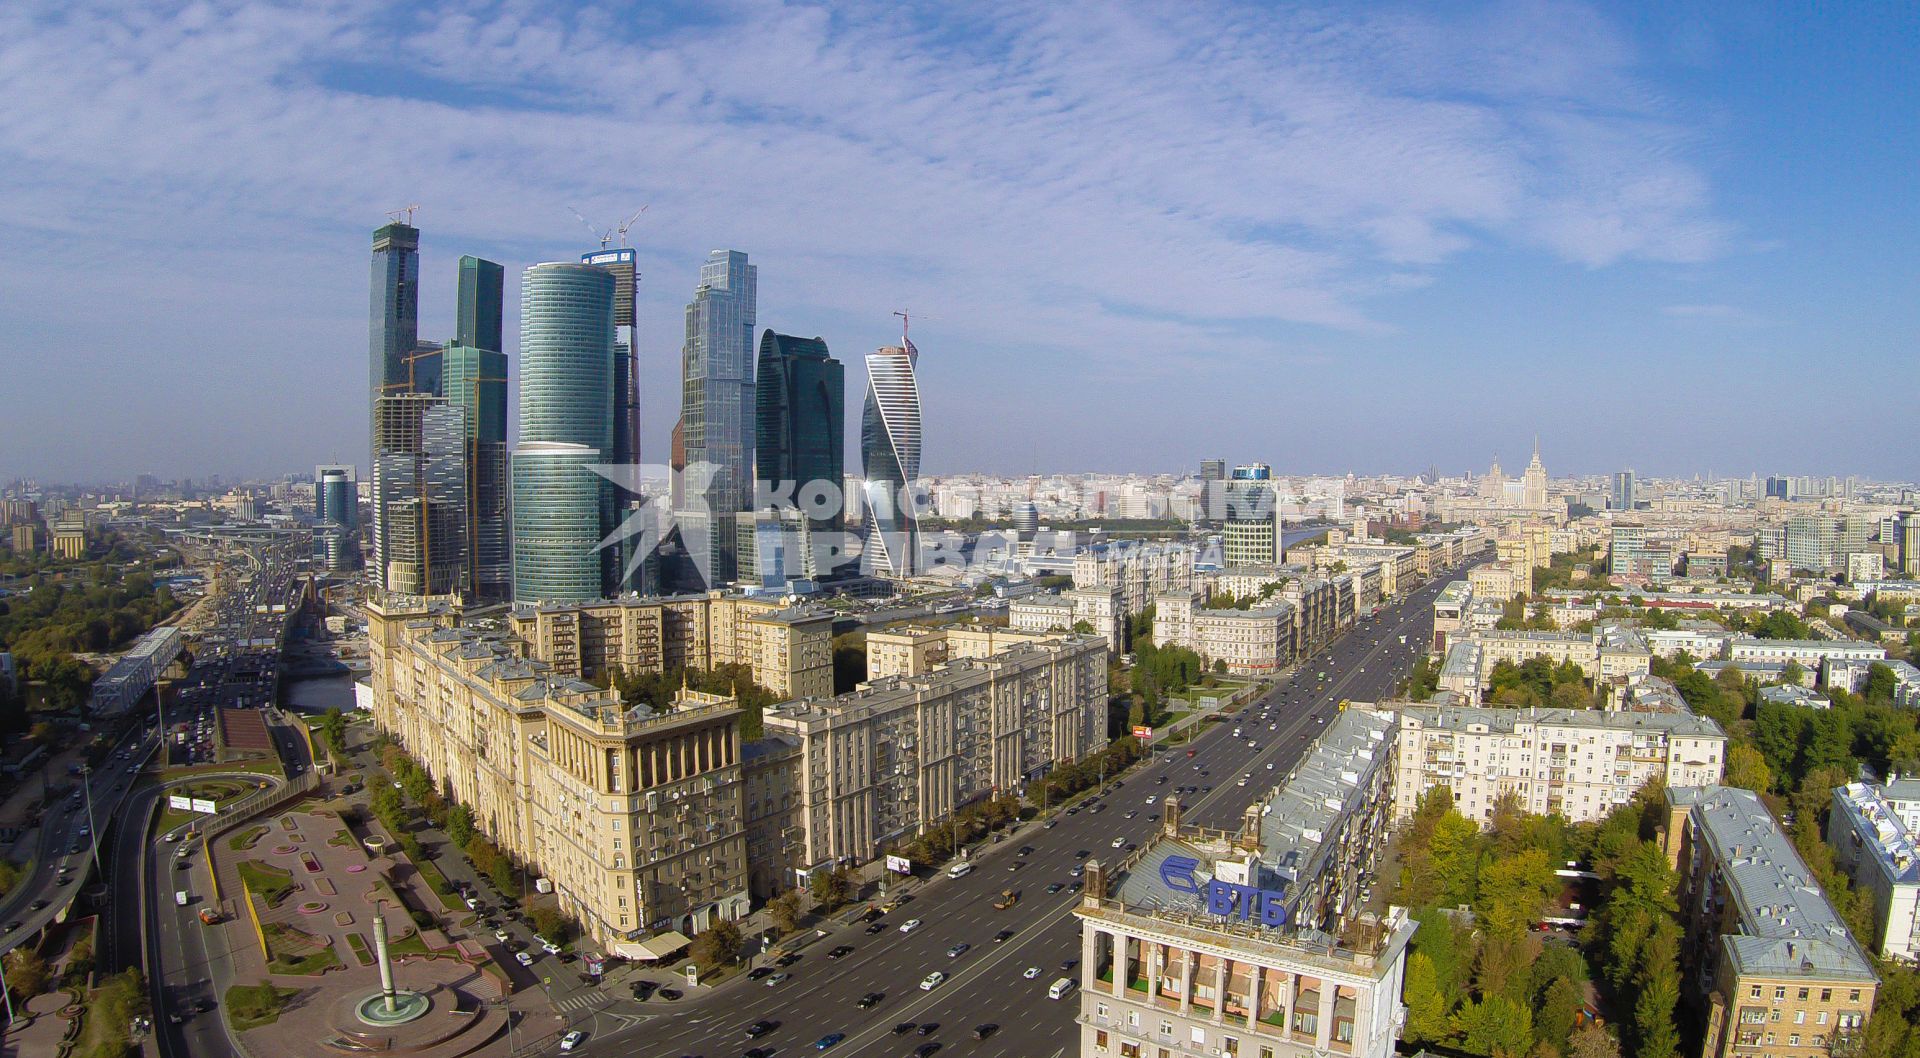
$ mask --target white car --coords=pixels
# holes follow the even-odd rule
[[[911,933],[922,925],[922,920],[915,918],[905,921],[899,928],[899,932],[903,933]]]
[[[497,942],[504,944],[510,940],[510,935],[505,929],[497,929],[493,932],[493,936]]]
[[[1023,978],[1030,980],[1038,978],[1042,974],[1042,969],[1038,966],[1029,966],[1022,974]]]
[[[1150,806],[1157,803],[1157,795],[1150,795],[1145,799],[1145,804]]]
[[[1266,770],[1274,770],[1275,765],[1270,761],[1266,766]]]
[[[562,1038],[559,1048],[560,1052],[570,1052],[576,1049],[585,1039],[585,1033],[577,1030],[568,1033]]]
[[[1122,847],[1125,843],[1124,837],[1116,837],[1111,843],[1111,847],[1117,849]]]
[[[550,941],[543,941],[542,945],[542,949],[546,954],[553,955],[559,955],[562,949],[556,944]]]
[[[919,985],[922,991],[930,991],[937,987],[947,978],[943,972],[935,971],[926,976]]]
[[[525,951],[515,953],[515,958],[518,963],[524,967],[531,967],[534,961],[533,957]]]

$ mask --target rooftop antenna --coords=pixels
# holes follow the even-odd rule
[[[578,219],[588,230],[591,236],[598,239],[602,249],[607,249],[614,235],[612,229],[601,231],[577,210],[569,205],[568,211]]]
[[[387,211],[386,215],[395,223],[403,223],[412,227],[413,215],[420,206],[416,204],[410,204],[395,210]],[[404,213],[404,222],[402,215]]]
[[[617,230],[621,247],[627,247],[627,233],[634,224],[649,207],[650,203],[644,205],[619,226]],[[606,242],[603,241],[603,249]]]

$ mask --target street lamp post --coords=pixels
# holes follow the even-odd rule
[[[91,780],[92,770],[91,766],[83,766],[81,776],[86,803],[92,862],[98,862],[98,846],[99,834],[95,825],[91,799]]]

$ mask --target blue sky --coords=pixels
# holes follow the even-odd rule
[[[1537,430],[1551,471],[1919,474],[1910,434],[1919,313],[1920,15],[1912,5],[1433,5],[1121,4],[835,5],[759,2],[582,9],[556,18],[548,5],[24,4],[0,6],[0,475],[107,481],[136,474],[264,474],[365,455],[367,238],[389,208],[418,202],[423,241],[422,336],[450,333],[455,257],[475,252],[519,269],[594,245],[569,207],[606,226],[649,204],[630,238],[641,253],[644,444],[661,456],[677,405],[681,313],[708,248],[745,248],[760,267],[760,324],[826,339],[860,386],[862,355],[895,336],[894,309],[916,311],[930,471],[1185,470],[1204,457],[1268,461],[1289,471],[1461,470],[1522,461]]]

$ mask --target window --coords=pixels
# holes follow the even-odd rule
[[[1221,1050],[1224,1055],[1237,1056],[1239,1052],[1239,1042],[1236,1038],[1228,1036],[1223,1036],[1221,1040]]]
[[[1861,990],[1857,988],[1849,990],[1849,1001],[1854,1002],[1860,1001],[1861,997]]]
[[[1831,1002],[1832,998],[1832,988],[1822,988],[1820,996],[1820,1002],[1825,1003]]]
[[[1097,1016],[1104,1018],[1108,1017],[1109,1013],[1108,1005],[1104,1003],[1098,1003],[1096,1007]]]
[[[1095,1045],[1097,1049],[1104,1050],[1108,1047],[1108,1036],[1105,1030],[1096,1030]]]
[[[1827,1024],[1829,1012],[1822,1010],[1817,1013],[1816,1024],[1823,1025]]]
[[[1755,984],[1750,987],[1750,998],[1758,999],[1762,997],[1762,986]]]
[[[1769,1011],[1769,1021],[1773,1023],[1778,1023],[1781,1019],[1781,1013],[1779,1009],[1776,1008]]]
[[[1805,1023],[1806,1012],[1803,1010],[1796,1010],[1794,1017],[1794,1024],[1800,1025]]]
[[[1159,1029],[1159,1033],[1164,1037],[1169,1037],[1173,1035],[1174,1027],[1171,1022],[1163,1020],[1160,1024]]]
[[[1796,1033],[1789,1035],[1789,1046],[1799,1047],[1800,1043],[1800,1035]]]
[[[1777,1001],[1785,1000],[1786,992],[1785,986],[1776,986],[1773,998]]]
[[[1196,1048],[1205,1047],[1206,1035],[1204,1028],[1195,1027],[1191,1029],[1191,1041]]]
[[[1798,989],[1797,996],[1798,1000],[1805,1002],[1810,996],[1810,989],[1803,987]]]

